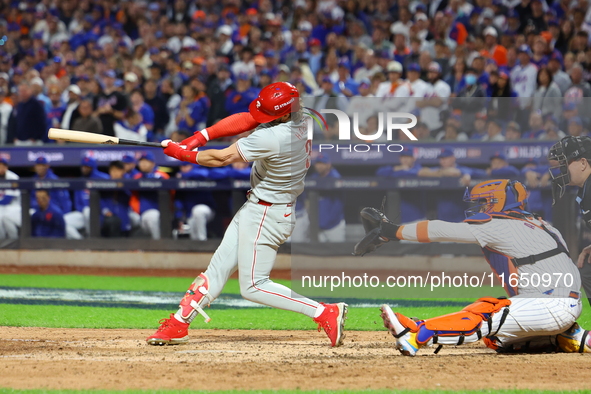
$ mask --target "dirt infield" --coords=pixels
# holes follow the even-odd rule
[[[392,338],[385,332],[348,332],[345,346],[335,349],[330,348],[323,334],[310,331],[270,331],[192,330],[190,343],[178,346],[154,347],[146,345],[143,339],[153,332],[146,330],[109,330],[0,327],[0,387],[23,389],[41,388],[62,389],[288,389],[502,389],[519,388],[564,390],[590,388],[591,356],[586,354],[497,355],[479,345],[443,349],[437,356],[428,350],[414,358],[403,357],[392,349]]]

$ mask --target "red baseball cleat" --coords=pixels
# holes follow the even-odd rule
[[[331,342],[331,347],[337,347],[342,345],[345,336],[343,331],[347,313],[347,304],[340,302],[342,303],[328,304],[321,303],[326,308],[318,318],[314,318],[314,322],[318,324],[318,331],[324,329]]]
[[[188,331],[189,324],[180,322],[179,322],[172,313],[168,319],[162,319],[159,321],[160,325],[156,333],[146,339],[147,343],[150,345],[160,346],[169,345],[175,345],[187,342],[189,340]]]

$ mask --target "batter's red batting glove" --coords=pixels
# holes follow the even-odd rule
[[[205,137],[201,132],[202,131],[196,131],[193,136],[191,136],[181,141],[180,145],[186,145],[186,149],[190,151],[196,148],[204,146],[208,141]]]
[[[178,160],[193,163],[198,163],[197,158],[198,152],[190,150],[184,149],[177,143],[173,142],[170,140],[166,140],[161,143],[164,147],[164,153],[169,156],[177,159]]]

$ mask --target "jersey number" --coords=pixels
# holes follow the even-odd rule
[[[305,167],[307,169],[309,169],[311,165],[311,161],[312,145],[312,140],[310,139],[308,139],[305,144],[305,150],[307,155]]]

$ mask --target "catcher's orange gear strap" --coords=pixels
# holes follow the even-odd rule
[[[507,299],[499,299],[491,297],[484,297],[479,299],[475,302],[465,307],[462,311],[429,319],[422,321],[416,322],[403,315],[396,313],[397,318],[406,329],[395,337],[400,337],[408,332],[416,333],[416,340],[419,345],[426,345],[432,338],[433,344],[437,344],[438,337],[458,337],[457,345],[463,344],[465,337],[476,333],[479,340],[483,337],[480,329],[484,320],[488,325],[487,337],[494,336],[499,330],[503,324],[509,311],[508,307],[512,302]],[[492,333],[492,316],[502,310],[504,310],[496,332]]]

